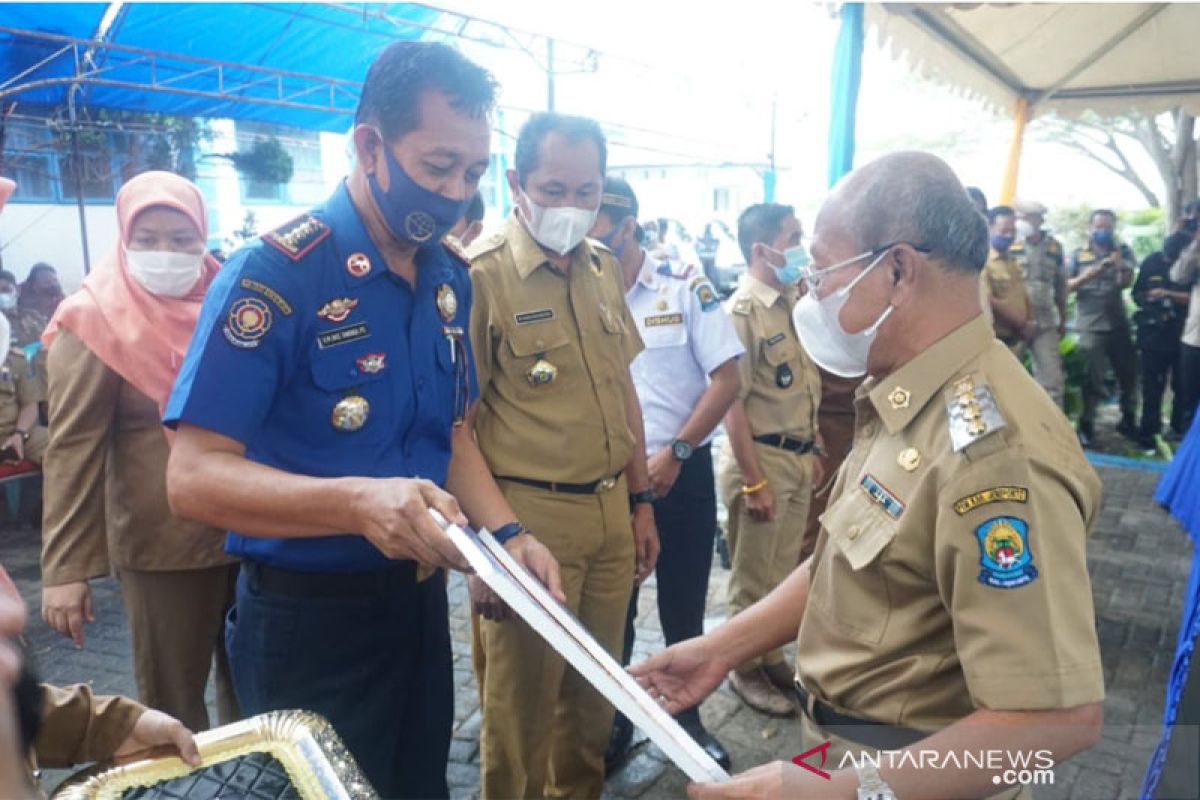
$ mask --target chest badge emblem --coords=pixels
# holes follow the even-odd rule
[[[371,263],[369,257],[362,253],[354,253],[347,258],[346,264],[346,268],[350,275],[357,277],[362,277],[369,273],[371,268]]]
[[[370,406],[367,400],[361,396],[352,394],[343,398],[335,404],[331,417],[331,423],[336,430],[344,432],[355,432],[362,428],[368,419]]]
[[[888,402],[893,410],[897,410],[904,409],[909,407],[911,395],[910,391],[897,385],[888,395]]]
[[[903,450],[898,454],[897,461],[899,466],[908,472],[913,472],[920,466],[921,458],[919,451],[915,448],[910,447]]]
[[[375,374],[383,370],[386,365],[386,353],[369,353],[355,360],[359,371],[365,374]]]
[[[359,301],[353,298],[336,298],[324,304],[318,311],[318,317],[334,323],[339,323],[345,321],[353,310],[358,305]]]
[[[450,285],[445,283],[438,286],[436,297],[436,303],[439,311],[443,319],[448,322],[454,318],[458,309],[458,303],[456,294]]]
[[[778,388],[785,389],[789,388],[793,383],[794,379],[794,375],[789,365],[785,363],[778,366],[775,373],[775,382]]]
[[[526,374],[526,377],[531,386],[538,387],[548,385],[556,379],[558,372],[558,368],[544,358],[545,353],[540,353],[537,357],[536,361]]]

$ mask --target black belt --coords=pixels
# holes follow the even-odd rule
[[[499,475],[495,476],[497,480],[513,482],[549,491],[573,494],[594,494],[607,491],[615,487],[623,470],[611,476],[587,483],[572,483],[545,481],[519,477]]]
[[[810,452],[813,448],[814,443],[810,440],[801,440],[790,437],[783,434],[766,434],[753,437],[754,441],[760,443],[797,453],[804,454]]]
[[[808,692],[798,681],[793,684],[796,696],[806,716],[824,731],[878,750],[896,750],[905,748],[931,735],[917,730],[842,714]]]
[[[415,582],[416,572],[416,562],[401,562],[381,570],[369,572],[329,573],[300,572],[278,568],[252,561],[244,561],[241,568],[251,588],[271,593],[301,598],[322,598],[378,595],[391,592]]]

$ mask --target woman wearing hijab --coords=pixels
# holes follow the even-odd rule
[[[172,516],[164,487],[169,444],[159,420],[196,323],[204,293],[220,266],[205,250],[207,219],[202,195],[190,181],[166,172],[147,172],[127,181],[115,199],[120,239],[103,263],[85,279],[81,290],[62,303],[47,328],[50,441],[44,462],[43,619],[82,648],[84,623],[94,620],[88,580],[114,571],[119,578],[130,624],[134,667],[141,702],[177,717],[193,731],[209,727],[203,695],[215,654],[218,717],[223,724],[238,716],[221,636],[224,616],[232,602],[237,565],[223,551],[223,532]]]

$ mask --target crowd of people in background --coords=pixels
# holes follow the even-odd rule
[[[835,188],[810,226],[786,203],[756,203],[739,214],[736,238],[747,268],[724,303],[711,279],[717,238],[705,228],[693,264],[669,243],[666,219],[640,222],[636,187],[606,175],[607,140],[593,119],[535,113],[521,130],[508,180],[515,211],[485,236],[478,182],[487,161],[494,79],[449,47],[405,41],[387,48],[368,74],[353,136],[355,168],[326,204],[252,241],[221,264],[206,250],[207,212],[201,191],[179,176],[154,171],[129,180],[117,197],[118,244],[65,302],[52,267],[37,264],[23,284],[0,271],[0,301],[13,339],[0,388],[0,439],[10,459],[40,463],[44,478],[42,618],[81,648],[95,614],[88,582],[114,572],[122,585],[140,701],[167,714],[138,734],[139,706],[118,717],[112,743],[170,743],[192,754],[175,718],[194,731],[210,726],[204,688],[214,675],[219,723],[279,708],[308,708],[326,715],[383,796],[443,796],[453,707],[444,569],[466,564],[425,509],[487,529],[566,604],[611,655],[630,664],[640,584],[657,569],[659,614],[668,650],[631,669],[712,760],[729,768],[730,751],[703,727],[697,704],[725,679],[748,706],[773,717],[803,716],[806,739],[884,750],[910,746],[971,719],[989,732],[991,746],[1052,746],[1064,758],[1095,741],[1103,685],[1082,540],[1099,507],[1099,480],[1083,458],[1115,374],[1121,414],[1116,430],[1149,449],[1161,431],[1165,387],[1173,387],[1168,436],[1183,436],[1200,392],[1200,205],[1189,204],[1162,246],[1138,268],[1108,209],[1091,212],[1087,243],[1069,254],[1045,226],[1046,207],[1029,201],[991,208],[934,155],[893,153],[854,172]],[[481,776],[484,797],[601,796],[604,777],[627,757],[632,726],[473,576],[472,654],[482,703]],[[705,634],[704,615],[719,500],[728,510],[729,623]],[[1062,338],[1073,328],[1087,371],[1074,435],[1066,418]],[[805,776],[786,763],[773,775],[750,773],[732,782],[794,796]],[[45,709],[74,704],[75,720],[100,719],[102,702],[83,692],[69,702],[45,688]],[[982,797],[994,782],[965,769],[938,791]],[[879,788],[880,773],[841,771],[838,785]],[[923,778],[898,768],[887,779],[919,797]],[[802,663],[789,663],[783,646],[795,640]]]

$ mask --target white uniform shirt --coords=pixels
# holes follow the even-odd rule
[[[647,456],[669,446],[692,413],[709,383],[709,374],[728,360],[742,356],[745,351],[728,316],[722,312],[719,298],[702,272],[690,267],[679,273],[672,272],[670,264],[658,261],[643,250],[643,262],[638,278],[626,294],[627,302],[645,346],[630,367],[644,418]],[[713,438],[711,434],[699,445],[706,444]]]

